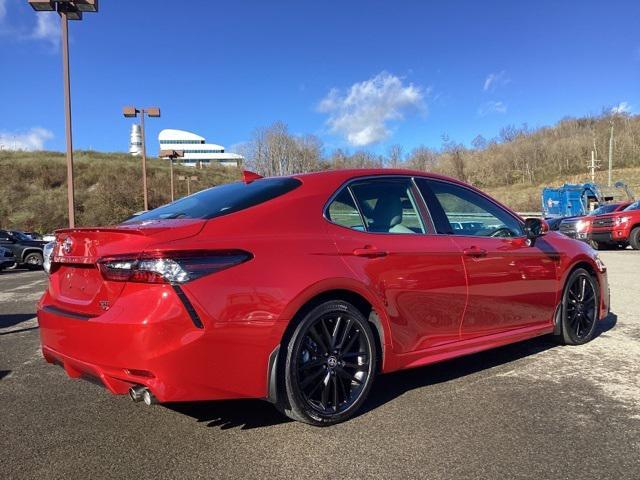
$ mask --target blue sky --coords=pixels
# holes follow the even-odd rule
[[[408,150],[420,144],[438,148],[445,133],[453,140],[468,143],[479,133],[491,139],[503,125],[527,123],[531,127],[553,124],[563,117],[600,113],[603,107],[617,107],[632,114],[640,112],[640,3],[636,1],[378,1],[194,1],[189,2],[100,0],[100,13],[85,15],[84,21],[70,23],[75,148],[125,152],[131,121],[120,116],[123,105],[161,106],[162,118],[147,121],[150,150],[155,153],[157,132],[163,128],[181,128],[195,131],[211,141],[230,147],[248,140],[253,129],[280,120],[288,124],[292,133],[313,133],[321,137],[327,150],[366,148],[382,153],[394,142]],[[35,14],[24,0],[0,0],[0,144],[64,150],[64,119],[57,14]]]

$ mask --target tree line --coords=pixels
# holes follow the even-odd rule
[[[603,168],[607,167],[610,141],[612,137],[612,154],[615,168],[640,166],[640,115],[604,112],[600,115],[578,118],[565,118],[552,127],[531,128],[527,125],[503,127],[495,138],[487,139],[479,135],[467,146],[443,135],[439,148],[420,146],[407,151],[400,145],[391,145],[384,154],[377,154],[370,151],[337,149],[327,152],[321,140],[315,135],[296,135],[291,133],[285,123],[277,122],[269,126],[255,129],[249,141],[241,146],[240,151],[245,157],[247,167],[265,176],[283,175],[337,168],[365,168],[374,167],[408,168],[445,174],[481,187],[503,186],[523,184],[532,185],[586,172],[593,152],[596,161]]]

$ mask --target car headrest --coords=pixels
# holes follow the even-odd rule
[[[373,213],[373,226],[376,231],[386,231],[402,222],[402,202],[398,195],[392,192],[388,195],[379,198],[375,206]]]

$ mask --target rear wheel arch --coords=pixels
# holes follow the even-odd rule
[[[348,288],[338,288],[319,292],[304,301],[297,309],[290,319],[279,343],[270,356],[268,368],[268,400],[276,404],[283,398],[282,393],[284,388],[283,375],[285,363],[285,357],[288,343],[292,337],[297,326],[307,313],[323,303],[334,300],[342,300],[354,306],[370,323],[374,333],[375,345],[378,355],[377,371],[382,371],[386,356],[385,341],[389,337],[385,329],[384,321],[375,305],[361,293]]]
[[[323,291],[308,299],[297,310],[295,314],[289,322],[281,340],[280,345],[286,345],[299,321],[310,311],[317,306],[331,300],[341,300],[351,304],[362,313],[362,314],[372,325],[373,329],[376,334],[376,347],[380,354],[380,359],[381,367],[383,361],[385,340],[387,339],[383,322],[377,308],[373,305],[371,301],[360,293],[353,290],[341,288]]]
[[[38,253],[43,256],[43,250],[37,248],[31,247],[29,248],[25,248],[21,253],[20,257],[20,261],[24,261],[27,255],[31,254],[32,253]]]

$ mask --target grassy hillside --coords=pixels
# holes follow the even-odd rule
[[[53,152],[16,152],[0,151],[0,168],[3,173],[0,185],[0,227],[47,232],[67,225],[66,174],[66,161],[63,153]],[[140,159],[123,154],[117,154],[80,151],[75,153],[75,177],[76,223],[80,226],[115,224],[133,213],[143,209],[143,197]],[[170,172],[168,162],[160,159],[149,159],[147,166],[150,208],[154,208],[170,201]],[[174,174],[198,176],[199,180],[191,183],[191,192],[239,179],[239,171],[234,168],[213,167],[200,169],[177,167]],[[186,195],[186,184],[176,180],[176,197]]]
[[[0,183],[0,228],[11,228],[37,231],[43,233],[67,226],[66,167],[64,154],[56,152],[16,152],[0,151],[0,166],[4,181]],[[140,159],[121,154],[80,151],[75,153],[76,220],[77,226],[103,225],[114,224],[143,208],[143,203]],[[466,179],[480,187],[517,211],[540,211],[540,193],[543,186],[558,185],[567,182],[581,182],[587,180],[586,167],[583,174],[555,173],[554,177],[545,171],[546,181],[498,184],[497,175],[485,184],[473,175],[467,175]],[[150,207],[154,208],[170,201],[170,175],[168,161],[151,158],[148,162],[148,179]],[[198,169],[176,166],[175,175],[195,175],[200,179],[192,184],[192,192],[239,179],[240,173],[236,168],[209,167]],[[640,165],[614,170],[613,180],[624,180],[640,196]],[[495,158],[473,158],[486,167],[494,159],[504,157],[506,151],[513,151],[518,141],[478,150],[472,154],[479,157],[488,155],[488,150],[495,150]],[[186,183],[176,181],[176,198],[186,195]],[[607,171],[598,171],[596,181],[606,185]],[[435,167],[434,170],[456,176],[454,172]],[[577,159],[573,172],[580,170]],[[468,161],[476,169],[480,169],[480,165]],[[635,144],[629,144],[629,149],[635,149]],[[549,151],[555,143],[550,140]],[[407,161],[407,166],[417,167]]]
[[[568,175],[559,177],[538,185],[524,184],[511,185],[496,187],[486,187],[482,189],[503,203],[518,211],[525,212],[541,211],[540,193],[544,186],[559,186],[565,183],[579,183],[591,181],[590,176],[584,175]],[[640,167],[613,169],[612,184],[619,180],[627,183],[637,198],[640,198]],[[603,186],[603,193],[615,196],[616,200],[626,200],[626,195],[622,189],[606,188],[608,173],[600,170],[596,175],[596,182]]]

